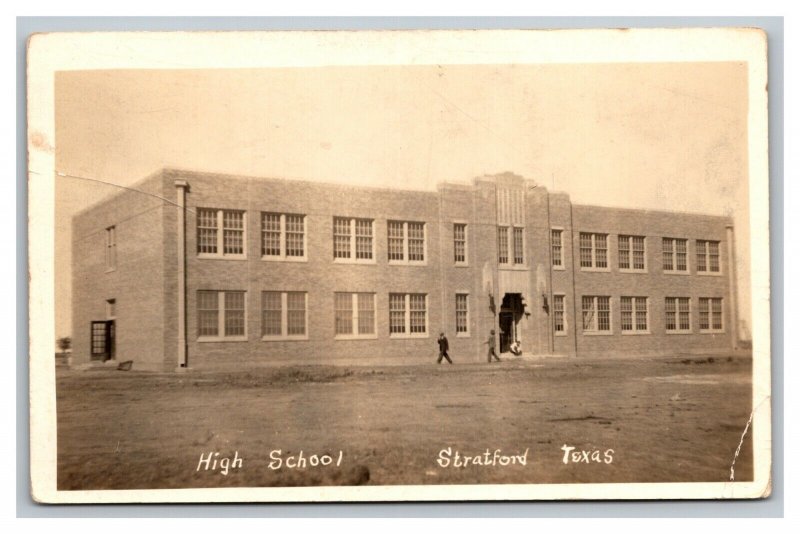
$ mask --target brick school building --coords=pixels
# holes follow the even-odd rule
[[[554,192],[511,173],[476,178],[471,185],[440,183],[435,192],[362,187],[165,169],[76,215],[73,220],[73,362],[133,361],[134,369],[223,368],[271,364],[347,363],[382,364],[434,362],[439,331],[447,334],[454,363],[486,361],[486,338],[495,329],[500,356],[553,354],[571,357],[724,351],[738,345],[734,232],[730,217],[573,204],[567,194]]]

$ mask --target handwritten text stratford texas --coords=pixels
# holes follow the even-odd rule
[[[463,468],[469,466],[510,466],[515,465],[526,466],[528,461],[529,448],[518,454],[504,454],[501,449],[487,449],[482,453],[467,455],[448,447],[439,451],[436,461],[441,468]],[[303,469],[330,466],[341,466],[344,455],[341,450],[336,454],[309,454],[302,451],[296,454],[288,454],[279,449],[270,451],[268,468],[272,470],[287,469]],[[233,457],[226,456],[220,457],[220,452],[201,453],[196,471],[214,471],[226,476],[232,470],[242,468],[243,460],[236,450]],[[600,463],[609,464],[613,462],[614,449],[608,449],[602,452],[597,449],[584,451],[565,444],[560,448],[563,452],[562,462],[566,464],[573,463]]]

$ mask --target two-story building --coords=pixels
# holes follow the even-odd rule
[[[361,362],[375,364],[431,362],[436,357],[438,332],[447,333],[455,363],[485,361],[488,332],[497,330],[500,353],[508,353],[514,342],[524,354],[609,355],[731,350],[737,344],[736,276],[733,226],[730,218],[697,214],[573,205],[566,194],[550,192],[537,183],[509,173],[476,178],[471,185],[441,183],[435,192],[360,187],[166,169],[73,217],[73,337],[75,362],[133,360],[136,368],[157,369],[231,367],[239,365]]]

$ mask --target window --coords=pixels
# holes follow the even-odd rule
[[[523,228],[517,227],[513,227],[513,252],[514,264],[524,264],[524,254],[523,250],[524,246],[523,232]]]
[[[645,258],[645,236],[634,236],[618,235],[619,270],[630,270],[643,271],[646,269]]]
[[[397,221],[388,221],[387,225],[388,239],[388,260],[392,263],[398,262],[407,263],[421,263],[425,261],[425,223],[419,222]]]
[[[390,327],[390,337],[400,337],[427,336],[427,294],[406,294],[390,293],[389,297]]]
[[[524,264],[524,229],[521,227],[514,227],[500,226],[498,229],[498,263],[506,265],[511,261],[516,265]],[[509,230],[511,230],[511,236],[509,236]]]
[[[456,335],[465,335],[469,333],[469,317],[468,294],[457,293],[455,296],[456,322]]]
[[[624,296],[620,298],[621,328],[621,332],[648,332],[648,322],[647,313],[648,309],[646,297],[628,297]]]
[[[198,328],[198,336],[202,341],[204,337],[208,340],[220,340],[229,338],[242,340],[246,338],[245,311],[245,291],[214,291],[202,290],[197,292]]]
[[[223,210],[199,208],[197,215],[197,248],[199,257],[245,257],[245,211]]]
[[[665,302],[665,310],[666,332],[691,332],[690,307],[690,299],[687,297],[666,297]]]
[[[605,332],[610,333],[611,328],[610,323],[610,297],[606,296],[582,296],[583,331],[588,333],[595,332]]]
[[[341,293],[337,292],[334,296],[335,330],[336,337],[341,339],[364,338],[375,338],[375,293]]]
[[[456,223],[454,226],[454,261],[458,264],[467,264],[467,225],[462,223]]]
[[[712,241],[696,240],[697,272],[709,272],[716,273],[720,272],[719,253],[719,241]]]
[[[551,229],[551,249],[552,267],[564,268],[563,248],[563,244],[562,240],[563,236],[563,230],[559,229]]]
[[[368,262],[374,261],[373,220],[369,219],[334,217],[333,231],[334,245],[333,252],[334,260],[344,260]]]
[[[508,264],[508,227],[498,227],[498,263],[503,264]]]
[[[557,294],[553,296],[553,324],[555,335],[566,335],[565,305],[565,296],[563,295]]]
[[[723,329],[722,306],[722,298],[699,298],[699,321],[700,331],[713,332],[721,332]]]
[[[273,338],[288,339],[294,338],[307,339],[307,292],[262,291],[262,338],[267,339]]]
[[[662,238],[662,258],[663,270],[669,272],[687,272],[687,239]]]
[[[262,236],[261,255],[266,259],[296,260],[305,258],[306,241],[305,222],[305,216],[296,214],[286,214],[267,212],[262,212]]]
[[[580,232],[580,264],[582,268],[593,269],[608,269],[607,252],[607,234],[591,233]]]
[[[106,227],[106,247],[105,252],[106,270],[111,271],[115,270],[117,265],[116,246],[116,235],[115,226]]]
[[[107,299],[106,302],[106,315],[107,319],[111,320],[116,318],[116,299]]]

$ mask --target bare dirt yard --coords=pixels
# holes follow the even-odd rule
[[[153,373],[102,369],[57,371],[58,485],[59,490],[309,485],[726,481],[751,410],[751,358],[733,355],[677,355],[668,358],[584,359],[553,358],[485,364],[362,367],[314,366],[263,368],[234,372]],[[748,432],[735,463],[735,480],[752,480],[752,432]],[[224,457],[241,458],[241,467],[221,469]],[[199,461],[211,453],[218,462],[216,470]],[[566,462],[564,446],[573,447]],[[463,465],[455,467],[457,451]]]

